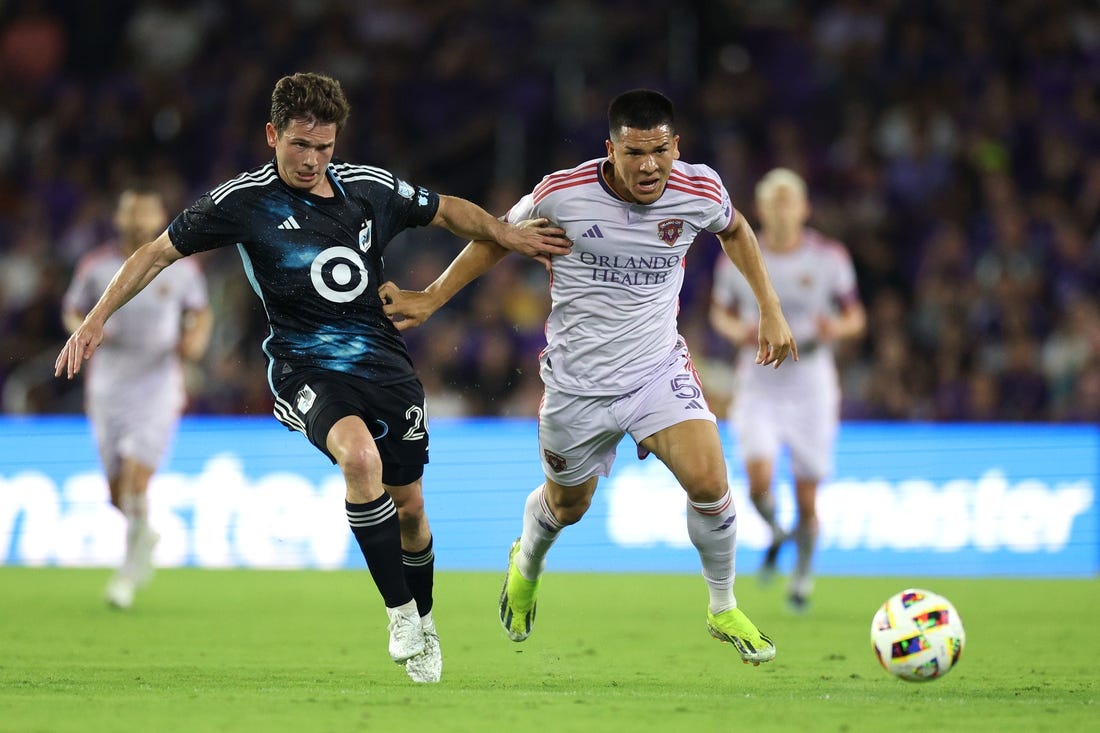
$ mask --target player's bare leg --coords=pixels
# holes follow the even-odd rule
[[[660,431],[642,441],[640,447],[653,453],[668,466],[686,492],[688,498],[687,519],[688,533],[699,554],[710,597],[707,616],[707,630],[715,639],[733,644],[742,660],[755,665],[775,659],[775,646],[737,606],[734,590],[737,514],[728,485],[725,461],[716,425],[708,420],[695,419],[682,422]]]

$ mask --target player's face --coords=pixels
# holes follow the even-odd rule
[[[126,191],[120,197],[115,211],[114,222],[120,238],[128,249],[132,250],[156,238],[165,228],[167,221],[167,214],[161,197],[157,194]]]
[[[628,201],[644,204],[655,202],[663,193],[674,161],[679,158],[678,138],[667,124],[643,131],[627,127],[620,128],[617,137],[606,141],[608,159],[613,166],[614,179],[611,183],[616,192]]]
[[[787,242],[803,225],[809,216],[810,208],[806,196],[790,185],[777,185],[765,195],[757,198],[756,204],[763,231],[775,234],[774,239]]]
[[[306,120],[293,120],[281,134],[269,122],[266,127],[268,145],[274,149],[278,171],[283,181],[293,188],[325,196],[329,189],[325,171],[333,155],[337,126],[332,123],[316,123]]]

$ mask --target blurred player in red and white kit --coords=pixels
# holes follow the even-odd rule
[[[818,484],[832,472],[835,440],[839,424],[840,391],[833,346],[838,340],[859,338],[864,332],[867,316],[859,298],[853,264],[844,246],[805,226],[811,211],[804,180],[790,169],[777,168],[766,174],[756,186],[755,201],[760,223],[760,242],[766,265],[799,346],[800,361],[795,368],[776,371],[754,369],[757,313],[752,291],[726,258],[718,257],[709,319],[714,329],[738,347],[735,396],[731,416],[748,477],[751,500],[773,533],[760,574],[765,583],[774,576],[779,549],[789,539],[793,539],[798,552],[787,599],[792,610],[804,611],[812,588],[812,562],[817,534],[816,499]],[[791,533],[783,530],[777,522],[775,498],[771,490],[776,456],[783,445],[788,449],[794,477],[798,520]]]
[[[563,529],[581,520],[590,505],[600,476],[609,476],[619,442],[628,433],[636,443],[640,458],[652,453],[670,469],[687,494],[686,530],[699,555],[709,597],[706,621],[711,636],[734,645],[743,661],[758,664],[775,658],[775,646],[738,607],[733,591],[737,516],[728,485],[725,461],[713,414],[706,404],[687,346],[677,330],[678,297],[684,278],[683,258],[701,230],[716,233],[733,267],[743,274],[761,305],[755,362],[776,367],[797,350],[751,228],[734,208],[718,175],[710,167],[680,162],[672,102],[656,91],[641,89],[622,93],[609,104],[607,155],[547,176],[508,212],[508,222],[553,222],[573,241],[572,253],[550,259],[552,306],[546,328],[547,345],[540,358],[540,373],[546,389],[539,413],[539,444],[545,481],[529,494],[524,508],[521,537],[513,544],[499,604],[500,619],[510,639],[521,642],[531,633],[544,559]],[[382,287],[387,313],[412,319],[399,327],[419,324],[469,282],[491,267],[507,253],[492,242],[472,242],[425,292],[400,291],[390,283]],[[627,599],[608,599],[608,613],[630,613]]]
[[[173,439],[186,400],[181,359],[199,361],[211,338],[212,316],[208,305],[206,281],[196,262],[187,261],[164,272],[155,285],[133,296],[105,327],[103,343],[90,362],[85,384],[85,404],[107,478],[112,503],[126,519],[125,558],[107,585],[106,597],[109,604],[122,609],[131,607],[136,589],[150,581],[153,567],[153,552],[160,535],[148,524],[148,484]],[[167,224],[167,213],[160,193],[137,184],[120,193],[114,218],[118,237],[87,253],[80,261],[63,301],[63,321],[70,333],[78,329],[125,259],[139,246],[155,238]]]

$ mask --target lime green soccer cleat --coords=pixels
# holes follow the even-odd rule
[[[776,649],[771,639],[761,633],[748,617],[738,607],[715,614],[708,612],[707,621],[707,629],[712,637],[722,642],[730,643],[735,647],[743,662],[757,666],[761,663],[773,660],[776,654]]]
[[[531,633],[535,619],[536,607],[536,596],[540,580],[529,581],[518,571],[514,559],[520,548],[520,540],[516,539],[511,546],[507,573],[500,596],[499,613],[502,626],[510,639],[517,642],[525,640]]]

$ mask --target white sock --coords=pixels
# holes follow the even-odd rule
[[[699,503],[688,500],[687,521],[688,534],[699,554],[702,566],[702,573],[710,595],[709,610],[716,614],[737,606],[733,590],[735,573],[736,511],[731,494],[728,490],[723,498],[713,503]]]
[[[812,587],[812,564],[817,535],[817,529],[816,522],[806,522],[800,520],[794,532],[797,550],[797,558],[796,565],[792,580],[792,591],[801,595],[808,595]]]
[[[148,527],[148,501],[146,493],[129,493],[123,495],[120,499],[121,508],[126,520],[126,559],[129,563],[132,558],[137,539]]]
[[[515,558],[517,569],[527,580],[536,580],[544,570],[546,556],[564,525],[556,519],[546,503],[544,483],[530,493],[526,501],[523,522],[523,530],[520,540],[520,549]]]

